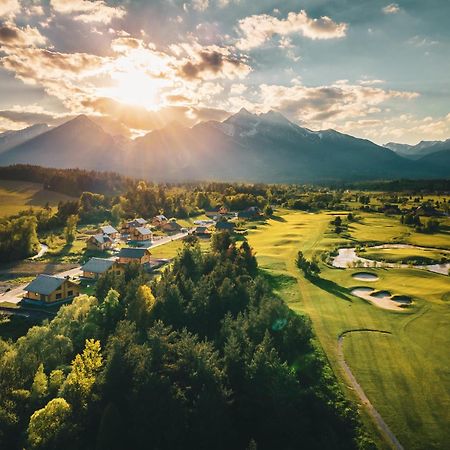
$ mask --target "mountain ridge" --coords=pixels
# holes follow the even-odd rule
[[[228,181],[307,182],[329,180],[389,179],[405,177],[419,178],[429,175],[430,171],[436,170],[433,176],[448,176],[448,166],[435,168],[433,158],[422,168],[418,162],[403,157],[392,150],[372,142],[333,130],[313,131],[299,126],[275,110],[255,115],[244,109],[221,122],[215,121],[201,122],[190,128],[177,124],[172,124],[132,140],[117,138],[109,134],[98,124],[85,115],[78,116],[0,154],[0,164],[28,163],[62,168],[71,167],[100,170],[113,170],[127,175],[163,181],[223,180]]]

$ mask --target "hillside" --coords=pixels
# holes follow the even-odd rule
[[[446,176],[447,167],[437,164],[435,173],[432,159],[425,168],[419,163],[402,157],[387,148],[379,146],[370,141],[331,130],[314,131],[298,126],[275,111],[257,115],[243,109],[223,122],[214,121],[203,122],[191,128],[172,124],[131,141],[109,135],[101,127],[85,116],[80,116],[27,141],[7,151],[0,155],[0,165],[24,163],[60,168],[77,167],[84,169],[111,170],[127,175],[158,181],[180,181],[203,180],[283,182],[310,182],[339,180],[352,181],[371,179],[417,178]]]
[[[443,141],[422,141],[415,145],[403,144],[391,142],[385,144],[385,147],[390,149],[399,155],[403,157],[408,158],[413,160],[417,160],[427,155],[442,151],[450,148],[450,139]]]

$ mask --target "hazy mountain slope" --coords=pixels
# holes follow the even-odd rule
[[[448,178],[450,177],[450,147],[447,149],[432,153],[423,157],[417,161],[417,165],[420,165],[422,169],[425,173],[431,174],[435,177]]]
[[[403,144],[396,143],[392,142],[387,143],[384,147],[388,148],[395,152],[401,156],[411,159],[416,160],[420,159],[424,156],[450,148],[450,139],[443,141],[422,141],[415,145]]]
[[[27,163],[60,168],[76,167],[94,169],[112,169],[117,167],[120,160],[120,151],[115,140],[100,127],[84,116],[82,115],[12,148],[0,155],[0,164],[5,165],[15,163]]]
[[[35,137],[49,130],[48,124],[37,124],[20,130],[13,130],[5,132],[0,134],[0,154]]]

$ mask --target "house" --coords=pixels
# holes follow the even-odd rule
[[[143,241],[152,240],[153,235],[151,230],[145,227],[138,227],[133,230],[133,231],[131,236],[133,240],[139,241]]]
[[[204,237],[209,238],[211,235],[211,233],[209,229],[205,226],[198,226],[194,228],[191,233],[196,236],[199,237]]]
[[[125,222],[123,226],[123,228],[124,232],[129,233],[131,234],[135,228],[143,227],[147,225],[148,222],[145,219],[141,218],[137,218],[130,221]]]
[[[146,248],[141,248],[123,247],[118,254],[118,263],[121,264],[138,263],[142,265],[150,263],[150,259],[151,255],[150,251]]]
[[[107,272],[114,272],[117,276],[123,272],[123,267],[119,266],[116,260],[110,259],[99,258],[93,257],[82,267],[83,276],[84,278],[97,279],[101,275]]]
[[[168,218],[166,216],[162,215],[156,215],[152,220],[152,225],[158,228],[168,222]]]
[[[112,239],[113,240],[118,239],[119,237],[119,232],[113,226],[109,225],[104,225],[106,226],[102,226],[98,229],[98,233],[101,234],[106,235]]]
[[[256,219],[260,218],[262,214],[260,208],[256,206],[253,206],[237,213],[237,217],[241,219],[253,220]]]
[[[113,243],[113,241],[109,236],[101,234],[95,234],[97,235],[90,236],[88,240],[87,241],[87,248],[91,250],[99,250],[103,251],[111,248]]]
[[[78,285],[67,278],[60,277],[44,274],[39,274],[25,289],[24,300],[28,302],[33,302],[45,305],[60,302],[68,301],[79,295],[80,291]]]
[[[225,221],[220,221],[216,223],[215,227],[217,231],[226,231],[233,232],[234,230],[235,224],[231,222]]]
[[[178,233],[180,232],[182,227],[175,221],[170,221],[162,225],[161,229],[165,232],[169,234]]]

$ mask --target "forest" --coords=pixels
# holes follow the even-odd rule
[[[15,342],[0,340],[0,440],[5,448],[92,449],[152,448],[157,449],[240,449],[308,448],[313,449],[335,448],[348,449],[371,445],[361,434],[355,411],[344,398],[324,358],[314,344],[310,321],[305,316],[295,314],[271,290],[266,280],[259,274],[253,252],[247,243],[236,245],[227,233],[218,233],[211,242],[211,252],[202,253],[195,239],[186,243],[171,267],[153,282],[137,267],[130,265],[122,276],[107,276],[99,280],[95,297],[82,295],[71,304],[61,308],[54,319],[32,328]]]

